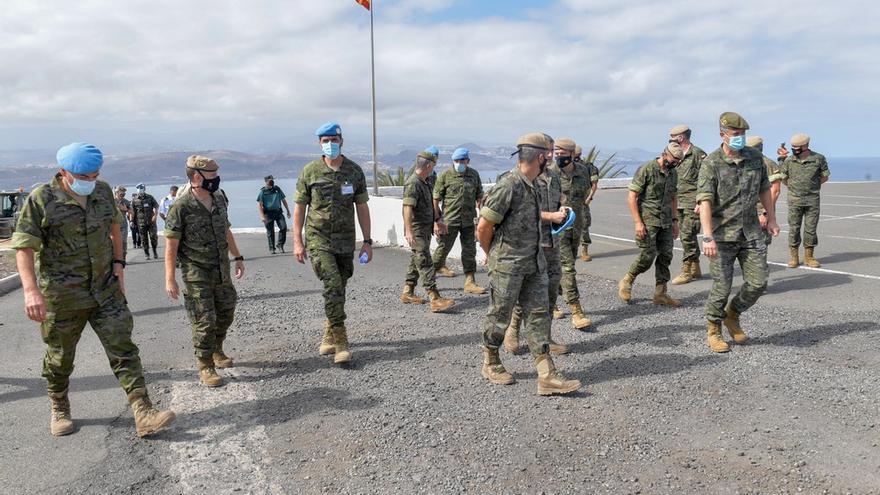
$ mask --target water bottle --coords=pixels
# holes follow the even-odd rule
[[[362,265],[366,265],[368,262],[368,253],[366,252],[362,252],[359,258],[359,263]]]

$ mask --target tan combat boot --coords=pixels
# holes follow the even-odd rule
[[[625,302],[630,302],[632,295],[631,293],[632,289],[632,285],[635,279],[635,276],[628,273],[618,284],[619,290],[618,294],[619,298]]]
[[[352,354],[349,348],[349,343],[347,337],[347,331],[344,325],[332,327],[330,331],[331,331],[334,341],[334,347],[335,351],[334,362],[336,364],[341,364],[350,362],[352,358]]]
[[[406,284],[400,297],[401,302],[408,304],[422,304],[426,301],[419,296],[415,295],[415,290],[414,285]]]
[[[449,309],[454,306],[455,302],[451,299],[447,298],[443,298],[436,289],[428,289],[428,294],[430,301],[430,307],[431,311],[435,313],[445,311]]]
[[[222,369],[226,368],[230,368],[234,366],[234,360],[230,357],[225,354],[222,346],[225,339],[218,339],[217,344],[217,348],[212,357],[216,368]]]
[[[692,280],[697,280],[701,278],[702,274],[699,260],[691,262],[691,272],[690,272]]]
[[[582,248],[580,258],[583,261],[588,262],[592,260],[592,258],[590,254],[589,253],[589,245],[583,245]]]
[[[729,346],[723,339],[721,331],[721,323],[719,322],[708,321],[707,326],[707,344],[712,351],[718,353],[724,353],[729,351]]]
[[[136,389],[128,394],[128,399],[132,409],[135,421],[137,435],[140,437],[148,436],[171,424],[176,418],[175,412],[169,411],[164,411],[154,408],[145,389]]]
[[[551,355],[562,355],[570,353],[570,349],[567,345],[556,342],[551,337],[549,340],[549,345],[548,350]]]
[[[656,284],[653,298],[652,302],[656,305],[664,305],[672,307],[679,307],[681,304],[680,300],[675,299],[670,297],[667,293],[667,284]]]
[[[693,279],[693,267],[692,269],[693,262],[689,261],[684,261],[682,268],[681,273],[674,278],[670,283],[673,285],[680,285],[690,283]]]
[[[537,394],[546,396],[567,394],[576,391],[581,388],[582,384],[579,380],[567,380],[561,373],[557,371],[553,362],[549,354],[544,354],[536,357],[535,364],[538,373]]]
[[[581,330],[586,330],[591,324],[591,320],[585,314],[580,303],[581,302],[575,302],[568,305],[571,312],[571,322],[574,329]]]
[[[726,316],[723,321],[724,326],[727,328],[730,335],[737,344],[744,344],[748,339],[747,335],[742,329],[740,325],[740,319],[739,321],[740,314],[733,309],[731,304],[728,304],[726,308]]]
[[[483,347],[483,351],[484,359],[481,373],[483,377],[487,379],[494,384],[507,385],[514,383],[515,381],[514,377],[506,371],[500,359],[498,349],[492,349],[487,347]]]
[[[522,318],[520,313],[514,311],[512,314],[510,324],[506,330],[503,345],[506,351],[512,354],[516,354],[520,350],[519,339],[519,330]]]
[[[444,266],[434,271],[436,276],[445,277],[455,277],[456,273],[447,267],[445,266]]]
[[[212,358],[197,358],[198,364],[200,383],[207,387],[218,387],[224,384],[223,379],[217,373],[215,369],[215,364]]]
[[[324,330],[321,343],[319,347],[319,355],[327,355],[335,353],[335,344],[332,333],[331,334],[329,320],[325,320]]]
[[[821,263],[814,258],[814,247],[805,247],[805,255],[804,264],[809,267],[814,268],[821,268]]]
[[[468,293],[473,294],[481,295],[486,293],[486,289],[478,285],[475,280],[475,276],[474,272],[466,272],[466,277],[464,285],[464,291]]]
[[[563,319],[565,315],[563,310],[556,305],[554,304],[553,310],[552,313],[552,319]]]
[[[71,416],[67,389],[61,392],[48,392],[51,403],[51,410],[50,431],[53,436],[63,436],[73,433],[74,429],[74,425]]]
[[[790,259],[788,263],[788,268],[797,268],[799,264],[799,248],[796,246],[790,246]]]

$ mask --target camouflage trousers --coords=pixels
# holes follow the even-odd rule
[[[772,242],[773,236],[768,230],[762,229],[762,237],[766,246],[769,248]]]
[[[670,279],[670,272],[669,268],[673,255],[673,227],[664,228],[657,226],[646,226],[647,234],[643,239],[636,238],[637,245],[640,249],[639,255],[631,265],[628,271],[630,275],[636,276],[647,271],[653,264],[655,268],[655,280],[657,284],[666,284]]]
[[[737,294],[731,301],[732,308],[738,313],[742,313],[752,306],[764,292],[767,286],[768,269],[767,264],[767,249],[762,239],[752,241],[730,242],[717,242],[718,255],[710,261],[710,270],[714,281],[708,297],[706,308],[706,316],[709,321],[719,321],[725,317],[725,310],[733,281],[734,263],[738,260],[743,274],[743,284]]]
[[[143,249],[147,254],[151,245],[154,250],[158,250],[157,243],[158,240],[157,235],[157,225],[153,222],[148,223],[144,222],[139,222],[138,225],[139,236]]]
[[[315,275],[323,282],[323,295],[325,307],[325,315],[331,326],[343,326],[346,319],[346,314],[344,310],[347,282],[352,277],[354,268],[353,264],[354,254],[350,253],[339,254],[316,249],[308,251]]]
[[[70,376],[73,370],[76,347],[86,324],[89,323],[102,344],[114,374],[126,393],[146,387],[138,348],[131,340],[133,320],[124,296],[121,292],[117,293],[99,305],[85,309],[68,310],[50,308],[41,326],[42,337],[47,347],[42,366],[42,375],[47,381],[47,388],[50,393],[58,393],[67,390]],[[56,306],[64,306],[62,302]]]
[[[231,282],[222,283],[218,272],[214,281],[185,282],[184,303],[191,325],[194,353],[197,357],[210,358],[218,347],[218,343],[225,339],[227,332],[233,321],[237,299],[237,291]]]
[[[788,211],[788,226],[789,232],[788,241],[790,247],[798,247],[801,243],[801,230],[803,222],[803,245],[806,247],[813,247],[818,245],[817,227],[820,215],[820,205],[791,205],[789,202]]]
[[[547,266],[548,288],[548,311],[551,315],[556,306],[557,300],[559,296],[562,276],[560,257],[560,249],[558,245],[554,248],[543,248]],[[513,313],[522,321],[522,308],[518,301],[514,307]]]
[[[475,226],[471,223],[466,222],[460,226],[449,226],[447,234],[438,237],[438,245],[433,255],[433,263],[435,270],[445,266],[447,257],[453,246],[457,237],[460,239],[461,251],[461,260],[463,267],[465,273],[475,272],[477,268],[476,259],[476,249]]]
[[[584,246],[591,244],[591,239],[589,231],[592,221],[590,206],[588,203],[583,209],[583,220],[581,238],[581,245]]]
[[[560,250],[561,280],[561,292],[566,303],[569,304],[580,302],[580,298],[576,275],[576,265],[578,246],[578,237],[575,232],[568,231],[559,237]]]
[[[548,286],[547,271],[538,269],[537,262],[531,270],[522,270],[515,273],[509,273],[490,270],[489,274],[490,284],[490,308],[484,320],[483,331],[483,344],[488,348],[497,349],[502,345],[506,330],[509,325],[515,305],[519,304],[524,315],[524,329],[531,354],[535,357],[549,352],[550,329],[551,323],[548,307]]]
[[[139,234],[139,230],[137,224],[134,222],[130,222],[129,224],[133,245],[134,248],[138,248],[141,246],[141,242]]]
[[[267,210],[264,212],[266,220],[265,225],[269,247],[271,249],[275,249],[276,246],[283,248],[286,242],[287,225],[284,216],[283,212],[280,208],[279,210]],[[277,243],[276,241],[275,227],[276,223],[279,229]]]
[[[436,289],[436,283],[435,266],[432,260],[430,251],[431,233],[427,229],[423,232],[417,231],[414,232],[414,243],[411,247],[412,254],[405,280],[406,285],[415,285],[421,276],[422,287],[426,290],[431,290]]]
[[[127,253],[128,239],[129,227],[127,221],[123,221],[120,225],[120,235],[122,243],[123,256],[123,260],[127,260]]]
[[[680,230],[680,236],[683,252],[683,261],[688,262],[699,261],[700,249],[698,237],[701,227],[699,214],[695,213],[692,208],[678,210],[678,215]]]

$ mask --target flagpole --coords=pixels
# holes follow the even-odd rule
[[[375,60],[373,26],[373,11],[375,7],[375,1],[370,1],[370,24],[371,58],[371,84],[372,96],[371,100],[372,112],[372,147],[373,169],[373,192],[374,196],[379,196],[378,181],[377,148],[376,117]]]

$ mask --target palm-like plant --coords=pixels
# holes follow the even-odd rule
[[[604,160],[601,166],[598,167],[600,179],[607,178],[616,178],[628,175],[625,171],[625,165],[617,165],[613,160],[616,154],[617,153],[612,153],[609,157]],[[596,163],[600,151],[594,145],[583,159],[585,162]]]
[[[382,187],[391,186],[403,186],[406,180],[404,169],[401,167],[397,167],[396,173],[392,175],[391,171],[378,171],[378,186]]]

